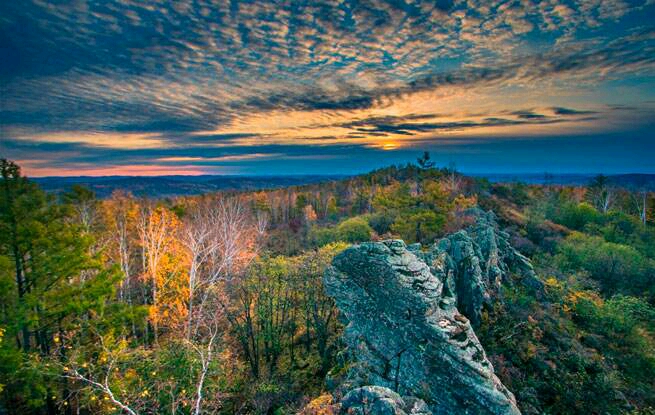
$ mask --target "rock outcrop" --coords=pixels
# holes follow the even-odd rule
[[[493,212],[485,212],[479,209],[470,209],[467,213],[475,218],[475,224],[464,230],[457,232],[437,241],[424,253],[416,243],[409,249],[430,266],[431,273],[444,282],[443,302],[455,302],[459,310],[470,319],[474,327],[479,324],[483,307],[499,299],[499,290],[503,281],[511,285],[514,281],[508,277],[512,274],[520,280],[523,284],[538,294],[543,288],[542,284],[536,276],[530,261],[509,244],[509,235],[498,228]]]
[[[349,366],[339,388],[343,413],[396,414],[519,414],[514,397],[494,374],[493,368],[475,334],[470,319],[459,311],[458,306],[472,319],[478,319],[483,306],[491,300],[503,280],[512,272],[517,272],[525,278],[537,280],[527,259],[511,248],[506,235],[498,231],[492,216],[483,213],[473,227],[444,238],[425,251],[415,245],[408,248],[402,240],[364,243],[347,249],[335,258],[324,279],[327,293],[334,298],[346,325],[344,339]]]

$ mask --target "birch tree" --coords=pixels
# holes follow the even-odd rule
[[[641,223],[644,225],[646,225],[648,217],[648,202],[649,192],[645,190],[638,190],[630,193],[630,197],[633,205]]]
[[[158,303],[158,279],[160,262],[170,242],[170,233],[172,226],[172,215],[164,208],[155,206],[149,201],[145,201],[141,207],[139,214],[138,226],[138,230],[142,246],[142,253],[144,264],[144,270],[151,284],[151,299],[153,307],[156,311]],[[153,334],[156,343],[158,340],[158,320],[156,316],[152,318],[153,326]]]
[[[200,370],[196,381],[193,414],[201,414],[205,398],[204,387],[208,374],[215,359],[218,345],[220,341],[226,301],[223,296],[223,283],[231,278],[241,267],[245,267],[253,257],[254,247],[253,237],[257,229],[265,230],[260,221],[255,223],[263,228],[257,228],[253,222],[250,213],[239,198],[221,198],[204,200],[192,207],[182,229],[182,241],[189,257],[187,319],[185,330],[185,340],[198,356],[200,363]]]
[[[601,174],[595,177],[590,184],[588,188],[588,196],[594,207],[603,213],[607,213],[612,207],[615,201],[615,189],[611,187],[608,177]]]

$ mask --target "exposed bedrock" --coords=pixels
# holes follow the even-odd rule
[[[469,230],[456,233],[438,241],[425,252],[418,246],[407,247],[401,240],[363,243],[347,249],[335,258],[324,277],[327,293],[334,298],[346,325],[344,339],[349,367],[339,386],[343,413],[396,414],[519,414],[514,397],[495,375],[492,366],[474,332],[469,318],[478,319],[484,304],[492,300],[502,281],[511,272],[520,273],[522,277],[537,280],[527,259],[510,247],[507,236],[499,232],[492,218],[485,214]],[[360,389],[367,386],[376,386],[372,389]],[[460,313],[458,306],[467,312]]]

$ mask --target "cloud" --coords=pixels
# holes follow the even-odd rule
[[[50,143],[66,143],[67,150],[82,153],[96,147],[147,147],[160,153],[148,153],[150,157],[167,157],[169,150],[183,153],[188,148],[236,147],[287,143],[300,138],[320,146],[345,140],[358,142],[394,135],[414,137],[430,133],[489,128],[524,129],[596,121],[600,129],[605,104],[633,105],[632,101],[583,103],[570,97],[615,97],[608,92],[613,85],[646,82],[655,75],[655,29],[651,20],[655,5],[646,1],[625,2],[616,0],[517,2],[467,0],[392,2],[373,0],[349,2],[322,0],[297,2],[181,0],[174,2],[123,0],[96,2],[84,0],[56,4],[42,0],[3,3],[0,7],[1,90],[0,125],[4,136],[36,143],[34,148]],[[465,118],[463,111],[486,113],[486,117]],[[287,113],[289,125],[269,121]],[[8,142],[9,155],[25,151]]]
[[[545,119],[548,117],[545,115],[536,113],[531,110],[517,110],[519,111],[515,111],[511,112],[511,114],[517,116],[518,118],[525,119]],[[562,114],[557,114],[560,115]]]
[[[553,108],[549,108],[557,115],[579,115],[596,114],[599,112],[595,111],[585,110],[580,110],[562,107],[551,107]]]

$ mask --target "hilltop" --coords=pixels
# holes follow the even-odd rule
[[[70,190],[73,185],[79,185],[89,188],[100,198],[108,198],[114,190],[128,192],[138,197],[170,197],[196,195],[220,191],[244,191],[281,188],[291,186],[342,180],[349,176],[342,175],[260,176],[220,175],[207,175],[189,176],[171,175],[167,176],[103,176],[99,177],[81,176],[59,177],[41,177],[32,179],[48,192],[60,194]],[[559,185],[582,186],[588,184],[595,176],[590,174],[554,174],[522,173],[482,173],[470,175],[477,178],[486,179],[493,183],[555,184]],[[655,174],[621,174],[607,176],[610,182],[617,186],[622,187],[655,191]]]

